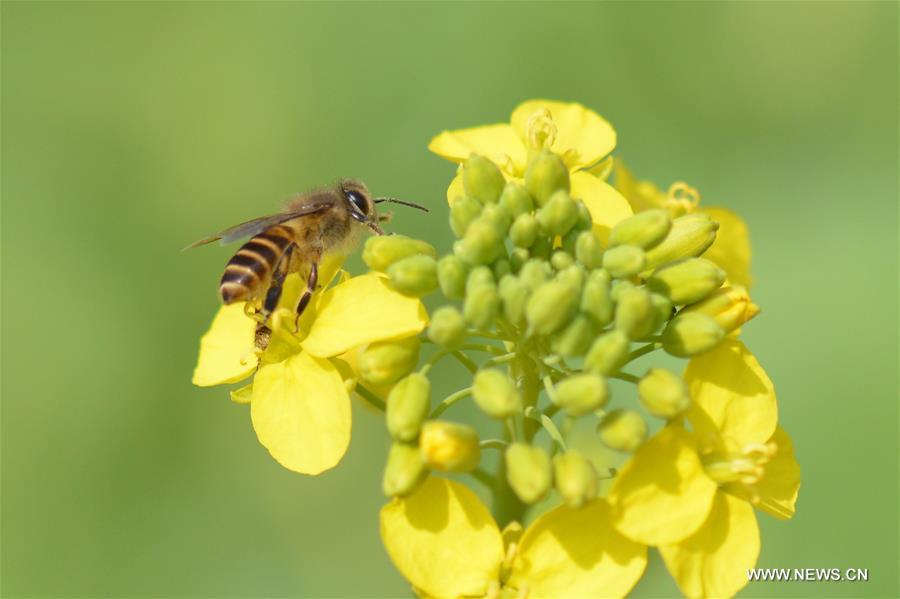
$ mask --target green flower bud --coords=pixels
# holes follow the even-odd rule
[[[647,251],[645,270],[652,270],[662,264],[683,258],[699,256],[711,246],[715,239],[719,225],[704,213],[693,213],[675,219],[668,234],[661,243]]]
[[[505,237],[513,220],[512,216],[508,210],[499,204],[492,204],[485,207],[482,212],[481,218],[485,219],[494,224],[501,233],[501,236]]]
[[[486,266],[476,266],[470,271],[466,281],[466,293],[470,293],[474,289],[479,286],[486,285],[493,286],[495,282],[492,270]]]
[[[535,258],[544,260],[548,259],[553,249],[553,238],[539,233],[534,242],[529,249],[530,255]]]
[[[639,399],[651,414],[663,418],[672,418],[686,411],[690,406],[690,399],[687,388],[682,378],[665,369],[655,368],[649,370],[645,376],[640,380],[637,386]]]
[[[377,386],[388,385],[397,381],[413,371],[418,361],[421,342],[417,336],[402,339],[376,342],[369,345],[359,356],[358,365],[361,376],[367,382]]]
[[[430,383],[427,377],[419,373],[412,373],[400,381],[391,389],[386,402],[386,422],[389,433],[394,440],[408,442],[414,441],[418,436],[421,425],[427,416],[430,408]]]
[[[487,264],[499,257],[504,248],[503,244],[505,232],[489,219],[480,217],[470,224],[462,240],[459,256],[468,264]]]
[[[541,231],[548,235],[565,235],[574,225],[578,218],[577,206],[566,190],[559,190],[553,194],[545,204],[537,211],[536,216]]]
[[[550,457],[544,450],[538,447],[533,447],[524,443],[517,442],[509,445],[505,453],[506,475],[510,486],[521,501],[527,504],[533,503],[541,499],[550,489],[552,474]]]
[[[653,331],[656,325],[656,316],[651,301],[650,294],[642,287],[624,290],[620,295],[615,314],[615,320],[616,328],[624,332],[630,339],[635,340],[645,337]]]
[[[649,249],[661,242],[666,236],[672,225],[672,220],[667,210],[661,209],[651,209],[637,214],[621,221],[612,229],[609,239],[609,246],[626,245],[631,245],[645,249]]]
[[[620,299],[621,295],[627,290],[635,289],[636,285],[628,280],[617,280],[612,283],[611,294],[613,302],[617,303]]]
[[[597,338],[589,350],[584,362],[584,368],[598,374],[608,375],[617,371],[624,365],[629,353],[629,339],[621,330],[613,330]]]
[[[654,316],[654,324],[653,329],[654,331],[667,322],[673,313],[673,303],[666,297],[657,293],[651,293],[650,298]]]
[[[582,311],[591,316],[598,327],[603,328],[613,320],[614,306],[611,293],[610,276],[608,272],[599,269],[591,272],[588,276],[582,292],[580,307]]]
[[[746,288],[739,286],[730,286],[717,290],[700,302],[689,306],[682,310],[682,314],[697,312],[706,314],[714,318],[719,325],[727,334],[740,327],[759,313],[761,309],[752,302]]]
[[[560,329],[571,320],[578,303],[578,295],[573,289],[571,285],[556,281],[550,281],[543,284],[533,292],[526,305],[526,319],[531,329],[538,334],[548,335]]]
[[[504,258],[500,258],[493,263],[492,268],[493,273],[495,280],[499,280],[512,272],[512,269],[509,260]]]
[[[491,160],[476,154],[471,154],[463,166],[463,185],[467,194],[483,204],[487,204],[497,202],[506,184],[505,178],[498,167]]]
[[[421,430],[419,444],[421,455],[426,465],[435,470],[451,472],[468,472],[475,468],[480,462],[480,453],[479,438],[475,429],[467,425],[438,420],[424,422]]]
[[[567,325],[560,331],[554,335],[551,346],[554,352],[564,357],[578,357],[583,356],[590,346],[595,336],[595,329],[593,323],[589,317],[579,314]]]
[[[405,258],[421,254],[435,258],[436,254],[435,248],[426,242],[401,235],[381,235],[369,237],[365,242],[362,257],[366,265],[372,270],[384,272],[394,263]]]
[[[627,245],[621,245],[608,249],[603,256],[603,267],[610,273],[613,278],[624,279],[632,276],[644,269],[646,258],[644,251],[635,246]]]
[[[521,185],[514,182],[507,182],[500,199],[500,204],[515,218],[523,214],[531,212],[534,208],[533,201],[527,190]]]
[[[529,292],[532,292],[548,280],[552,272],[551,266],[542,260],[536,259],[529,259],[521,268],[518,275],[520,280]]]
[[[561,237],[561,244],[558,248],[567,253],[574,256],[576,251],[576,245],[577,237],[583,232],[574,227],[567,233]]]
[[[466,265],[457,255],[448,255],[440,259],[437,265],[437,275],[439,284],[442,292],[446,297],[454,299],[460,299],[464,297],[465,293],[465,286],[468,274]]]
[[[608,384],[603,376],[593,373],[574,374],[562,381],[555,386],[555,394],[552,400],[569,414],[577,417],[593,411],[601,407],[607,403],[609,395]]]
[[[570,286],[576,295],[580,296],[584,284],[586,279],[587,275],[584,269],[581,265],[574,263],[558,272],[555,279]]]
[[[521,396],[513,381],[504,373],[497,369],[479,370],[474,377],[472,394],[475,402],[482,411],[493,418],[504,419],[520,412],[522,408]]]
[[[569,172],[561,157],[546,149],[532,158],[526,170],[524,182],[527,189],[536,202],[538,206],[544,206],[555,192],[561,189],[568,192],[570,187]]]
[[[483,207],[481,203],[474,199],[469,197],[462,197],[455,200],[450,207],[450,225],[452,230],[457,238],[462,238],[466,232],[470,224],[476,220],[481,213]]]
[[[601,266],[603,261],[603,252],[602,245],[598,237],[591,230],[579,232],[575,244],[575,255],[577,260],[587,269],[592,270]]]
[[[525,249],[521,248],[514,248],[510,254],[510,265],[512,272],[519,273],[522,267],[530,258],[529,252]]]
[[[509,236],[515,246],[522,248],[529,248],[535,241],[538,234],[538,224],[534,215],[530,213],[525,213],[518,216],[512,225],[509,231]]]
[[[578,216],[575,226],[575,229],[582,231],[590,231],[593,227],[593,218],[586,204],[581,200],[576,200],[576,205]]]
[[[647,425],[639,413],[632,410],[618,409],[606,414],[598,425],[598,430],[601,441],[609,448],[623,452],[633,452],[642,445],[647,433]]]
[[[404,295],[415,297],[421,297],[430,293],[438,287],[437,272],[437,264],[434,258],[427,255],[420,254],[405,258],[394,263],[388,267],[387,272],[392,287]]]
[[[723,330],[711,316],[698,312],[691,312],[677,315],[667,326],[662,335],[663,348],[667,353],[679,357],[690,357],[708,351],[714,347],[721,341],[725,334]]]
[[[499,307],[499,299],[496,287],[492,285],[481,284],[476,286],[467,292],[463,305],[463,313],[465,320],[477,329],[485,330],[490,327],[497,315]]]
[[[466,332],[466,326],[462,315],[454,306],[443,306],[435,310],[432,315],[427,334],[429,339],[436,344],[442,347],[451,349],[457,347],[464,341]]]
[[[574,260],[572,256],[564,251],[558,250],[551,255],[551,266],[557,271],[561,271],[569,267],[574,265]]]
[[[553,461],[555,486],[558,492],[567,505],[577,508],[594,499],[597,495],[598,477],[595,469],[589,460],[576,450],[569,450],[565,453],[556,456]]]
[[[523,321],[524,317],[525,307],[528,296],[528,291],[524,284],[517,278],[511,275],[502,278],[499,285],[499,296],[502,303],[503,314],[510,323],[517,326]]]
[[[409,494],[416,490],[426,477],[428,473],[417,446],[394,442],[390,448],[382,481],[382,489],[384,494],[391,497],[397,496],[401,497]]]
[[[699,301],[721,286],[726,277],[726,273],[714,263],[702,258],[687,258],[663,266],[657,269],[647,281],[647,286],[652,290],[665,295],[676,305],[684,305],[694,303]]]

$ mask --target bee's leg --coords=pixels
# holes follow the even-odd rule
[[[299,332],[299,320],[309,303],[317,285],[318,275],[318,262],[313,260],[310,264],[310,271],[307,283],[307,287],[300,299],[297,305],[295,323],[295,332]]]
[[[267,323],[270,315],[276,308],[282,293],[284,279],[287,274],[290,258],[294,245],[290,244],[275,265],[270,284],[263,302],[262,308],[257,314],[257,323],[255,336],[257,349],[265,351],[272,332]]]

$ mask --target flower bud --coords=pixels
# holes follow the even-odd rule
[[[530,257],[529,252],[525,249],[516,247],[510,253],[510,266],[513,273],[519,273],[523,265],[527,262]]]
[[[649,370],[637,385],[638,395],[641,402],[650,413],[661,418],[672,418],[682,413],[690,407],[690,399],[687,388],[683,380],[669,370],[658,368],[654,368]]]
[[[486,266],[476,266],[470,270],[469,274],[466,281],[466,293],[470,292],[477,287],[483,285],[493,286],[495,283],[492,270]]]
[[[517,326],[523,321],[528,292],[523,283],[515,276],[509,275],[502,278],[499,285],[499,295],[502,305],[503,314],[510,323]]]
[[[484,207],[480,218],[484,219],[492,223],[500,232],[502,237],[505,237],[513,220],[512,216],[507,209],[499,204],[491,204]]]
[[[667,296],[674,304],[679,305],[691,304],[699,301],[721,286],[726,277],[726,273],[714,263],[702,258],[688,258],[666,264],[656,270],[647,281],[647,286],[652,290]]]
[[[533,157],[526,170],[524,182],[526,187],[538,206],[544,206],[555,192],[561,189],[568,192],[570,187],[569,171],[560,157],[549,150],[545,149]]]
[[[505,373],[495,369],[479,370],[474,377],[472,394],[475,402],[482,411],[493,418],[500,419],[505,419],[521,411],[522,405],[521,395],[513,382]]]
[[[552,475],[550,457],[544,450],[538,447],[533,447],[524,443],[517,442],[509,445],[505,453],[506,475],[510,486],[521,501],[527,504],[534,503],[543,497],[550,488]]]
[[[623,220],[616,224],[610,233],[609,240],[609,246],[626,245],[632,245],[644,249],[648,249],[660,243],[666,236],[672,225],[672,221],[668,211],[661,209],[653,209],[637,213],[633,216]]]
[[[538,234],[538,224],[534,215],[530,213],[525,213],[518,216],[510,228],[509,235],[514,245],[521,248],[529,248],[535,241]]]
[[[574,228],[580,231],[590,231],[593,227],[593,218],[587,205],[581,199],[575,199],[578,217]]]
[[[526,318],[530,328],[539,334],[548,335],[560,329],[570,320],[578,304],[578,294],[573,290],[571,285],[556,281],[550,281],[543,284],[533,292],[526,305]]]
[[[746,289],[741,286],[729,286],[717,290],[700,302],[689,306],[682,310],[681,314],[696,313],[702,313],[711,316],[727,334],[732,332],[757,315],[760,310],[758,306],[752,302]]]
[[[569,267],[574,265],[574,260],[572,256],[566,252],[561,250],[557,250],[552,254],[550,262],[553,269],[557,271],[561,271]]]
[[[645,269],[652,270],[662,264],[683,258],[699,256],[711,246],[715,239],[719,225],[704,213],[692,213],[675,219],[666,237],[657,245],[647,251]]]
[[[499,299],[496,287],[493,285],[482,284],[476,286],[467,292],[463,305],[463,313],[465,320],[477,329],[488,329],[496,318],[499,307]]]
[[[523,214],[531,212],[534,208],[533,201],[527,190],[520,184],[513,182],[508,182],[506,185],[500,198],[500,204],[515,218]]]
[[[621,245],[608,249],[603,256],[603,266],[610,274],[613,278],[624,279],[632,276],[644,269],[646,259],[644,251],[638,247],[629,245]]]
[[[418,361],[421,342],[418,337],[413,336],[402,339],[376,342],[369,345],[359,356],[358,365],[361,376],[367,382],[377,386],[388,385],[397,381],[413,371]]]
[[[579,452],[575,450],[569,450],[563,454],[556,456],[553,461],[555,486],[557,491],[566,504],[577,509],[597,496],[598,479],[596,471],[590,461]]]
[[[621,330],[613,330],[597,338],[594,342],[585,358],[584,368],[598,374],[608,375],[617,371],[624,365],[629,353],[629,339]]]
[[[436,254],[435,248],[426,242],[401,235],[381,235],[368,238],[364,246],[362,257],[366,265],[372,270],[384,272],[394,263],[405,258],[421,254],[434,258]]]
[[[467,195],[477,200],[483,204],[488,204],[497,202],[506,184],[505,178],[498,167],[491,160],[476,154],[471,154],[463,165],[463,185]]]
[[[584,315],[580,314],[575,316],[572,321],[561,330],[554,335],[551,345],[553,351],[563,357],[578,357],[583,356],[589,347],[595,336],[595,331],[594,326],[590,318]]]
[[[394,442],[390,448],[382,481],[382,489],[384,494],[388,496],[404,496],[413,492],[423,481],[427,475],[427,470],[423,461],[418,447],[402,443]]]
[[[589,271],[602,266],[603,256],[603,252],[602,245],[598,237],[590,230],[579,232],[575,244],[575,253],[576,259]]]
[[[387,272],[392,287],[404,295],[415,297],[421,297],[430,293],[438,287],[437,272],[437,264],[434,258],[423,253],[405,258],[394,263],[388,267]]]
[[[529,259],[522,267],[519,272],[519,279],[528,291],[532,292],[549,279],[552,269],[546,262],[538,259]]]
[[[598,327],[603,328],[612,321],[614,306],[611,294],[610,279],[609,273],[599,269],[591,272],[587,277],[582,294],[580,307],[582,311],[591,316]]]
[[[459,346],[465,338],[466,328],[465,322],[461,313],[454,306],[443,306],[435,310],[432,315],[427,334],[429,339],[436,344],[442,347],[451,349]]]
[[[545,235],[539,233],[535,241],[529,249],[529,253],[533,258],[545,260],[548,259],[553,249],[553,237]]]
[[[560,238],[561,240],[561,244],[557,245],[554,240],[554,246],[559,249],[573,256],[575,255],[577,237],[583,232],[575,227],[573,227],[570,231]]]
[[[456,255],[446,255],[437,264],[437,277],[442,292],[446,297],[454,299],[461,299],[465,294],[465,287],[467,276],[467,268],[464,262]]]
[[[612,299],[616,304],[619,300],[623,292],[633,289],[637,286],[629,280],[617,280],[612,283],[611,294]]]
[[[622,331],[632,340],[640,339],[650,334],[655,327],[656,323],[655,315],[651,301],[650,295],[643,286],[625,290],[620,294],[615,313],[615,320],[616,328]]]
[[[483,207],[482,204],[473,198],[463,196],[455,200],[450,207],[450,225],[452,230],[457,238],[462,238],[466,232],[471,223],[475,221],[481,213]]]
[[[492,268],[494,279],[498,281],[504,277],[512,272],[512,269],[509,260],[504,258],[500,258],[493,263]]]
[[[562,408],[571,416],[580,416],[593,411],[605,405],[608,400],[609,394],[608,383],[603,376],[593,373],[582,373],[573,375],[556,384],[554,396],[550,399],[556,404]]]
[[[426,465],[435,470],[454,472],[466,472],[475,468],[480,461],[480,453],[479,438],[475,429],[467,425],[439,420],[432,420],[424,423],[421,430],[419,442],[421,455]]]
[[[725,335],[724,331],[711,316],[700,312],[693,312],[678,315],[671,320],[662,334],[663,347],[666,352],[677,357],[690,357],[708,351],[717,345]]]
[[[504,249],[503,243],[505,232],[489,219],[480,217],[470,224],[462,240],[459,256],[468,264],[486,264],[494,261]]]
[[[574,225],[578,218],[577,206],[566,190],[559,190],[553,194],[545,204],[537,211],[536,216],[541,231],[548,235],[565,235]]]
[[[643,442],[647,433],[647,425],[639,413],[632,410],[618,409],[606,414],[598,425],[598,430],[601,441],[609,448],[623,452],[634,452]]]
[[[657,293],[650,293],[651,304],[654,316],[654,325],[652,330],[655,331],[669,320],[673,314],[673,303],[666,297]]]
[[[581,265],[574,263],[559,271],[556,276],[556,280],[565,284],[569,285],[572,289],[576,296],[580,296],[587,274]],[[558,252],[564,255],[566,253]]]
[[[418,436],[421,425],[427,416],[430,408],[430,383],[427,377],[419,373],[412,373],[400,381],[393,387],[388,395],[386,403],[386,422],[389,433],[394,440],[408,442],[414,441]]]

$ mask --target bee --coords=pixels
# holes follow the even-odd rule
[[[272,332],[267,323],[281,296],[284,280],[291,273],[308,271],[306,288],[297,303],[295,327],[317,288],[319,264],[325,255],[333,252],[343,254],[349,253],[367,229],[378,235],[386,234],[379,224],[390,220],[390,214],[379,215],[375,205],[386,202],[407,206],[428,212],[427,208],[418,204],[389,197],[374,197],[362,182],[352,179],[342,179],[334,186],[296,195],[279,213],[254,219],[231,227],[187,246],[187,250],[219,240],[223,244],[250,237],[229,260],[220,281],[219,292],[225,305],[245,301],[245,313],[256,321],[255,345],[261,352],[266,349]]]

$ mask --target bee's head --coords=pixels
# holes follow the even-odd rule
[[[414,203],[387,197],[374,198],[362,182],[352,179],[341,179],[340,184],[340,190],[347,204],[350,216],[357,221],[366,225],[379,235],[385,234],[379,223],[388,219],[390,215],[379,216],[376,209],[376,204],[384,202],[396,203],[416,208],[428,212],[427,208]]]

